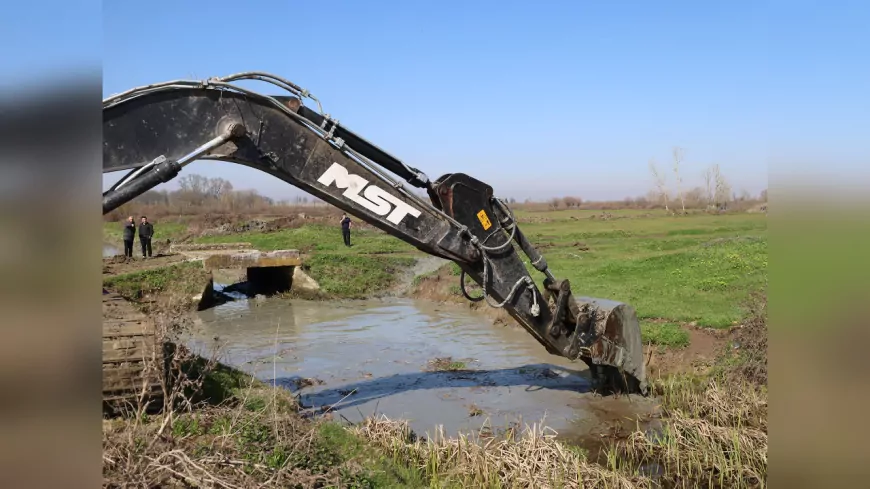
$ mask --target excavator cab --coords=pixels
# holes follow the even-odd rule
[[[495,196],[491,186],[464,173],[450,173],[433,181],[423,172],[406,164],[345,127],[323,111],[319,101],[310,92],[278,76],[256,71],[205,80],[176,80],[139,87],[109,97],[103,101],[103,172],[130,171],[102,196],[105,214],[161,183],[168,182],[192,161],[210,159],[237,163],[264,171],[329,203],[424,252],[453,261],[461,268],[460,286],[467,300],[484,300],[492,307],[503,308],[551,354],[586,362],[599,389],[646,394],[647,388],[639,323],[634,309],[626,304],[609,300],[573,296],[569,280],[556,278],[543,257],[523,233],[509,205]],[[240,81],[263,81],[282,91],[283,95],[265,95],[238,85]],[[544,275],[544,291],[539,290],[519,254],[523,253],[536,271]],[[474,298],[464,288],[468,276],[481,287],[483,294]],[[428,200],[408,187],[423,189]]]

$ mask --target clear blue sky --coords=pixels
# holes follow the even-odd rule
[[[445,172],[463,171],[492,184],[500,196],[543,198],[559,194],[601,199],[640,195],[652,187],[647,162],[652,158],[668,169],[672,145],[685,147],[684,178],[687,186],[699,183],[703,167],[718,162],[735,189],[756,193],[767,186],[769,167],[810,170],[810,166],[869,173],[870,65],[870,2],[734,1],[730,2],[452,1],[187,1],[107,1],[103,6],[103,88],[104,96],[139,85],[182,77],[203,78],[250,70],[275,72],[311,90],[342,123],[434,178]],[[237,188],[255,188],[272,197],[299,195],[298,191],[264,174],[232,164],[197,162],[186,170],[230,179]],[[76,22],[73,12],[64,22]]]

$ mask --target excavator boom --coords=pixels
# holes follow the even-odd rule
[[[585,361],[598,384],[622,391],[647,393],[639,326],[634,309],[625,304],[601,299],[573,297],[568,280],[556,280],[545,260],[524,235],[509,206],[485,183],[463,173],[449,173],[432,182],[422,171],[409,166],[343,126],[320,108],[320,102],[305,90],[284,79],[267,73],[250,72],[202,81],[178,80],[135,88],[103,100],[103,173],[128,169],[129,173],[103,195],[104,215],[159,184],[173,179],[190,161],[211,159],[236,163],[264,171],[331,204],[426,253],[451,260],[461,267],[460,285],[468,300],[486,300],[492,307],[502,307],[552,354]],[[240,85],[239,81],[265,81],[285,94],[267,96]],[[518,252],[525,253],[534,268],[545,275],[543,295],[531,277]],[[483,296],[471,297],[465,290],[466,275],[482,287]],[[409,187],[425,190],[425,199]],[[304,104],[312,100],[318,110]]]

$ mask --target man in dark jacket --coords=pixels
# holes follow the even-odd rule
[[[125,257],[129,257],[132,258],[133,254],[133,243],[136,231],[136,227],[133,216],[129,216],[125,223],[123,232],[124,252]]]
[[[146,258],[146,250],[147,252],[147,257],[151,257],[152,253],[151,240],[153,236],[153,225],[147,221],[147,216],[142,216],[140,225],[139,226],[139,235],[143,258]]]
[[[341,224],[343,237],[345,246],[351,246],[350,237],[351,220],[346,214],[342,214]]]

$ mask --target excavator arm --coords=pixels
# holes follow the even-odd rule
[[[601,387],[645,394],[647,390],[639,325],[633,307],[604,299],[574,298],[568,279],[556,280],[543,257],[526,238],[508,204],[495,196],[492,187],[464,173],[449,173],[434,181],[346,128],[320,108],[320,102],[307,91],[286,80],[267,73],[252,72],[201,81],[177,80],[135,88],[103,100],[103,173],[126,170],[130,172],[103,195],[103,214],[107,213],[157,185],[173,179],[190,161],[210,159],[236,163],[264,171],[325,201],[427,253],[453,261],[463,270],[459,281],[466,299],[487,301],[492,307],[502,307],[552,354],[573,360],[582,359],[590,368],[594,379]],[[240,82],[266,81],[285,94],[271,97],[245,87]],[[525,254],[535,269],[545,275],[543,295],[531,277],[518,252]],[[467,275],[484,290],[481,297],[473,297],[464,289]],[[307,100],[318,106],[317,111],[305,104]],[[425,190],[425,198],[411,188]]]

